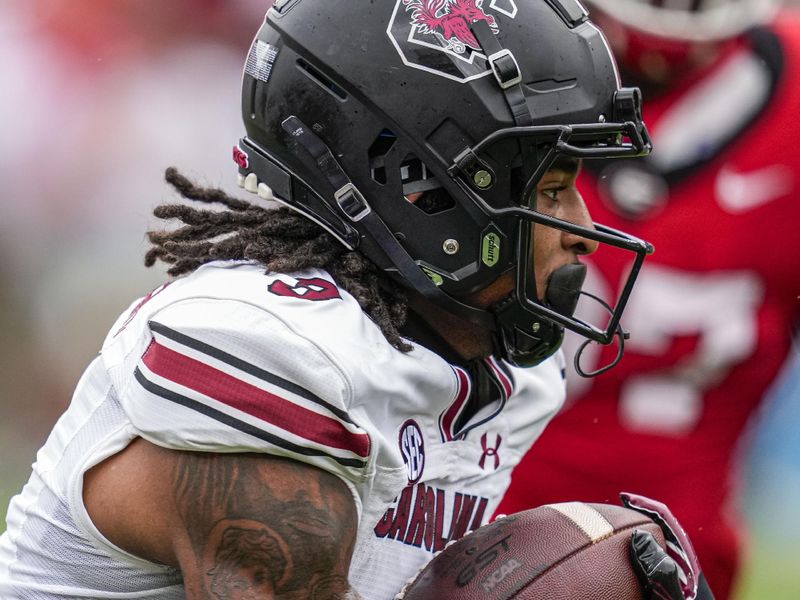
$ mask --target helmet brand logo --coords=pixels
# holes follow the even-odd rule
[[[500,237],[495,233],[489,233],[483,237],[482,252],[482,260],[485,265],[489,267],[495,266],[500,259]]]
[[[500,32],[499,15],[512,19],[517,15],[516,0],[397,0],[387,32],[406,65],[433,73],[456,81],[465,82],[491,74],[491,68],[481,47],[471,30],[470,25],[478,21],[485,21],[495,33]],[[441,52],[449,54],[456,61],[442,61]]]

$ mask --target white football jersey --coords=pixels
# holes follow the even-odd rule
[[[71,404],[38,454],[30,481],[9,506],[8,530],[0,539],[0,597],[5,599],[104,598],[168,599],[184,597],[180,571],[137,558],[112,544],[94,527],[82,503],[83,473],[140,437],[165,448],[187,451],[267,453],[308,463],[340,477],[351,491],[359,516],[359,528],[350,573],[351,584],[368,600],[389,600],[443,545],[488,521],[509,484],[511,471],[564,401],[563,358],[560,354],[532,369],[518,369],[489,357],[483,365],[497,388],[496,399],[466,419],[465,412],[473,383],[467,371],[417,343],[409,354],[394,349],[355,301],[322,270],[289,275],[264,275],[262,267],[249,263],[213,263],[160,288],[134,304],[113,326],[98,356],[81,379]]]

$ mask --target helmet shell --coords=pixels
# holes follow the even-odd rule
[[[459,295],[485,287],[516,262],[513,222],[494,222],[473,204],[445,172],[462,150],[496,131],[516,125],[508,103],[483,52],[470,46],[467,34],[461,48],[442,42],[446,33],[456,45],[464,27],[446,29],[447,22],[466,24],[465,15],[492,20],[497,41],[514,55],[521,71],[526,103],[536,125],[592,123],[611,117],[620,76],[602,33],[585,17],[569,20],[569,3],[507,1],[487,3],[474,0],[404,0],[350,3],[289,0],[270,10],[250,52],[252,62],[269,53],[268,76],[264,76],[265,66],[244,70],[243,113],[248,138],[264,149],[324,198],[335,192],[312,157],[298,149],[280,123],[292,114],[314,130],[330,149],[355,186],[416,261],[440,276],[444,291]],[[416,158],[456,202],[446,210],[430,213],[403,199],[403,168]],[[513,143],[496,150],[492,201],[496,205],[515,202],[509,168],[519,150]],[[374,241],[362,236],[359,248],[380,266],[387,262]],[[483,249],[488,233],[494,233],[500,245],[499,259],[484,260]],[[420,10],[435,10],[426,27]],[[457,253],[445,250],[448,241],[457,241]]]
[[[526,367],[539,362],[557,350],[566,326],[601,343],[610,343],[642,259],[653,248],[621,232],[583,227],[548,217],[536,211],[536,182],[562,154],[573,158],[635,156],[649,152],[649,137],[641,118],[641,95],[637,89],[620,89],[619,73],[606,40],[577,0],[378,0],[367,3],[278,0],[269,12],[250,49],[243,77],[242,109],[247,135],[234,151],[244,188],[262,195],[262,181],[283,202],[321,224],[349,247],[356,248],[389,275],[452,313],[492,330],[499,356]],[[605,330],[580,322],[561,307],[574,306],[582,278],[566,277],[567,289],[553,305],[544,290],[535,289],[532,223],[576,233],[638,254],[630,279]],[[471,306],[464,298],[491,285],[500,275],[516,269],[515,294],[488,308]]]

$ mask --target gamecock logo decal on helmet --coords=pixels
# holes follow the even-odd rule
[[[499,15],[512,19],[517,15],[516,0],[397,0],[387,31],[388,35],[406,65],[423,70],[457,81],[466,82],[492,73],[485,56],[469,25],[478,21],[485,21],[496,34],[500,30]],[[442,60],[441,52],[450,56],[451,60]]]
[[[421,34],[434,34],[444,46],[446,50],[451,50],[459,54],[465,54],[468,45],[471,49],[480,50],[480,45],[470,30],[469,23],[479,21],[485,21],[496,31],[498,26],[494,17],[485,13],[482,8],[483,0],[402,0],[407,11],[412,10],[412,22]]]

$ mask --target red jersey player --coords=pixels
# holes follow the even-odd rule
[[[644,86],[646,120],[653,136],[654,152],[644,161],[585,166],[580,188],[595,219],[653,242],[657,250],[642,270],[622,324],[634,334],[625,344],[625,359],[609,373],[592,380],[572,380],[569,402],[513,474],[513,483],[498,511],[506,513],[561,500],[614,502],[619,491],[630,490],[661,499],[670,506],[690,534],[716,598],[729,598],[738,568],[743,525],[735,506],[737,447],[765,393],[791,351],[792,325],[800,309],[800,245],[796,241],[796,224],[800,216],[800,154],[792,150],[800,136],[800,89],[789,75],[800,70],[800,19],[794,14],[769,15],[769,3],[758,0],[683,3],[684,8],[649,0],[588,0],[594,16],[609,38],[625,71],[623,79]],[[596,290],[613,291],[620,285],[620,263],[594,258],[592,278]],[[582,358],[585,371],[610,363],[616,350],[597,347]]]

